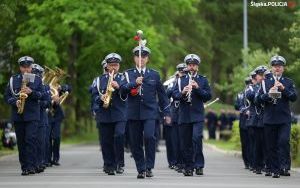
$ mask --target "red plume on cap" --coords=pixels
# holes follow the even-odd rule
[[[134,40],[137,41],[141,40],[140,39],[140,36],[136,35],[135,37],[134,35]]]
[[[132,88],[130,91],[131,96],[135,96],[138,95],[139,91],[139,87],[135,88]]]

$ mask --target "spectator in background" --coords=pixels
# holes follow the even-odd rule
[[[219,118],[218,122],[220,133],[220,139],[224,139],[223,131],[225,131],[227,129],[228,125],[228,118],[226,113],[224,109],[221,109]]]
[[[218,118],[216,113],[211,109],[209,109],[205,117],[205,121],[208,129],[209,135],[209,139],[216,139],[216,129],[218,122]]]
[[[232,130],[233,122],[238,118],[235,112],[236,111],[231,110],[227,110],[228,125],[228,129],[231,130]]]
[[[221,109],[219,118],[218,123],[220,127],[220,131],[226,130],[228,125],[228,118],[226,113],[224,109]]]

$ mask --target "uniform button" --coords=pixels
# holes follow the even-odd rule
[[[143,99],[141,99],[141,102],[143,102]]]

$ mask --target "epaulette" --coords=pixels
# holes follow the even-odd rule
[[[291,82],[292,82],[294,81],[290,78],[286,77],[282,77],[282,79],[285,79]]]
[[[130,72],[136,70],[135,68],[131,68],[129,69],[128,69],[125,71],[123,72]]]

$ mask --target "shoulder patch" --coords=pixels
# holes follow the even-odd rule
[[[283,79],[285,79],[291,82],[293,82],[293,80],[292,79],[287,77],[283,77]]]
[[[159,75],[159,72],[156,70],[152,69],[148,69],[149,71],[158,75]]]
[[[128,69],[124,72],[130,72],[135,70],[135,68],[131,68],[129,69]]]
[[[149,70],[154,72],[159,73],[157,70],[153,69],[149,69]]]
[[[15,74],[10,77],[14,78],[20,78],[21,76],[21,74]]]

